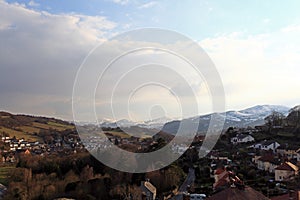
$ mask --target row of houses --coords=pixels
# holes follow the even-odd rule
[[[252,160],[256,165],[258,169],[264,171],[274,174],[274,179],[279,182],[283,181],[287,181],[294,178],[298,174],[299,170],[299,167],[291,162],[281,158],[277,156],[275,156],[271,154],[266,154],[268,155],[260,156],[255,156]]]
[[[25,140],[24,138],[18,139],[14,137],[13,138],[7,137],[2,137],[2,142],[3,142],[8,145],[9,145],[9,150],[12,152],[19,150],[30,149],[40,145],[38,141],[30,142]]]
[[[287,144],[281,144],[276,141],[272,140],[265,140],[251,145],[247,148],[253,148],[257,150],[270,151],[272,151],[281,155],[282,156],[287,157],[287,159],[298,159],[296,160],[300,162],[300,148],[296,146],[290,146]],[[255,142],[255,141],[254,137],[249,134],[237,134],[236,136],[231,138],[231,143],[234,144],[239,144],[244,143]]]

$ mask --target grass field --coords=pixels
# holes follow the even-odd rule
[[[61,124],[54,122],[51,121],[46,124],[50,125],[63,128],[66,129],[74,129],[75,127],[76,126],[69,125]]]
[[[114,131],[106,131],[104,132],[109,133],[113,135],[113,136],[117,136],[121,138],[130,138],[132,135],[122,132]],[[143,138],[151,138],[151,136],[147,135],[144,133],[140,133],[138,136],[138,137]]]
[[[27,133],[31,133],[31,134],[35,133],[39,133],[40,131],[40,129],[38,128],[33,127],[29,126],[21,126],[20,129],[25,132]]]
[[[7,179],[10,173],[10,171],[14,169],[16,167],[8,166],[0,166],[0,183],[7,186],[8,182],[8,180]]]
[[[10,116],[0,116],[0,118],[5,119],[6,118],[10,118]]]
[[[63,131],[70,128],[74,128],[73,126],[65,125],[52,122],[53,123],[49,122],[50,123],[46,124],[35,122],[32,123],[33,127],[43,129],[50,130],[48,129],[53,129],[59,131]]]
[[[41,138],[33,135],[27,134],[23,133],[25,132],[18,131],[11,129],[3,127],[0,127],[0,132],[4,132],[8,134],[9,134],[10,137],[16,136],[14,137],[19,138],[23,138],[28,141],[41,141]]]
[[[130,135],[126,134],[122,132],[112,131],[106,131],[104,132],[109,133],[114,136],[122,138],[130,138]]]

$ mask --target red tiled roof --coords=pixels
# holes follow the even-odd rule
[[[224,172],[225,170],[223,168],[219,168],[215,171],[215,175],[218,175]]]
[[[214,183],[213,186],[215,188],[221,187],[229,184],[229,176],[228,172],[224,171],[222,175],[218,181],[219,182]]]
[[[252,188],[247,186],[244,190],[239,189],[237,188],[233,188],[231,187],[224,190],[213,195],[206,200],[270,200],[262,194]]]

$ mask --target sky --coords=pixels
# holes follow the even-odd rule
[[[135,29],[149,27],[154,27],[176,31],[190,38],[201,46],[213,61],[221,77],[225,91],[226,103],[226,110],[237,110],[260,104],[268,104],[285,105],[291,107],[299,104],[300,96],[300,83],[298,79],[300,72],[300,16],[299,12],[300,1],[261,1],[255,0],[242,2],[231,0],[199,1],[175,1],[97,0],[34,0],[0,0],[0,100],[1,104],[0,109],[16,113],[23,113],[58,117],[63,119],[72,120],[72,93],[76,74],[83,61],[92,49],[98,45],[121,33]],[[133,120],[144,120],[166,114],[175,119],[179,112],[168,112],[163,109],[176,110],[176,100],[166,92],[161,91],[156,97],[148,88],[137,93],[132,102],[135,106],[129,114]],[[211,112],[211,105],[207,99],[205,89],[199,81],[194,88],[200,88],[197,99],[206,99],[197,101],[204,105],[202,110],[193,109],[184,117]],[[100,118],[111,118],[105,111],[110,106],[101,102],[101,97],[96,104],[103,107],[98,114]],[[179,86],[179,91],[186,91],[175,80],[175,85],[170,85],[171,88]],[[120,113],[116,118],[128,118],[128,113]],[[128,86],[135,86],[129,78],[124,85]],[[138,104],[137,100],[146,102],[149,107],[145,109],[143,104]],[[155,100],[168,100],[163,103]],[[159,107],[160,103],[167,107]]]

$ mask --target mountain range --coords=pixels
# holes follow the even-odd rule
[[[184,126],[186,127],[195,127],[195,124],[199,124],[198,129],[198,133],[206,132],[209,126],[209,123],[212,116],[216,119],[221,121],[225,118],[224,130],[225,129],[232,126],[235,127],[243,127],[260,125],[264,123],[264,118],[271,114],[274,111],[279,112],[285,115],[289,113],[290,108],[285,106],[277,105],[259,105],[242,110],[236,111],[229,111],[221,113],[214,113],[203,115],[193,117],[180,120],[173,120],[169,118],[165,117],[160,118],[143,122],[133,122],[129,120],[123,119],[118,121],[104,120],[100,123],[101,127],[109,127],[113,128],[118,127],[123,127],[138,126],[144,128],[159,129],[167,133],[176,134],[181,122],[186,122],[184,123],[191,126]],[[193,130],[186,128],[184,129],[187,133]]]

